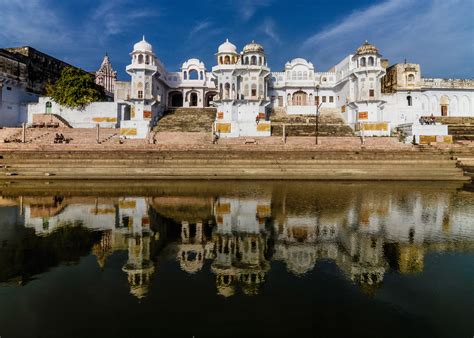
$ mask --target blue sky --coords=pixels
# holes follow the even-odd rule
[[[0,0],[0,47],[29,45],[39,50],[88,70],[96,70],[107,50],[120,79],[127,79],[124,69],[129,62],[129,54],[133,45],[144,34],[153,47],[156,54],[170,71],[177,70],[185,60],[195,57],[204,61],[209,71],[215,63],[214,55],[220,43],[228,38],[240,49],[248,42],[254,39],[265,47],[272,70],[281,71],[286,61],[296,57],[302,57],[312,61],[318,71],[325,71],[352,52],[367,39],[376,45],[391,64],[405,60],[421,64],[423,77],[449,77],[474,78],[474,0],[323,0],[284,1],[276,0],[157,0],[153,1],[137,0]]]

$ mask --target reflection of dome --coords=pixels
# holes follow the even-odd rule
[[[182,270],[188,273],[193,274],[201,270],[203,266],[204,253],[204,249],[202,245],[183,244],[178,254],[178,259],[180,263],[180,266]]]
[[[150,279],[154,271],[154,267],[151,261],[148,261],[143,263],[141,267],[137,267],[133,264],[127,264],[121,269],[128,274],[128,282],[130,286],[130,293],[139,299],[143,298],[147,295],[150,283]]]
[[[264,51],[263,46],[257,43],[253,40],[252,42],[248,44],[243,48],[243,52],[246,53],[256,52],[259,53],[264,53]]]
[[[316,254],[313,247],[309,246],[293,245],[288,250],[288,257],[286,262],[288,270],[296,275],[301,276],[305,274],[313,269],[316,263]]]
[[[226,39],[226,41],[224,43],[220,45],[218,49],[218,53],[227,53],[236,54],[237,52],[236,46],[234,44],[230,43],[228,39]]]
[[[148,52],[152,53],[153,52],[152,47],[152,45],[146,41],[144,35],[142,39],[142,40],[138,42],[134,45],[134,52]]]
[[[217,275],[216,284],[218,294],[227,298],[228,297],[233,296],[235,293],[234,276],[228,272],[227,274],[225,273],[220,273]]]
[[[138,299],[141,299],[146,297],[148,293],[148,285],[141,285],[139,286],[131,286],[131,288],[130,293]]]
[[[377,48],[366,40],[364,44],[358,48],[356,53],[357,55],[372,54],[378,54],[379,52]]]
[[[217,288],[218,295],[222,296],[227,298],[233,296],[235,293],[235,287],[232,285],[218,285]]]

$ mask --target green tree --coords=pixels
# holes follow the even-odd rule
[[[46,87],[46,94],[52,98],[56,102],[66,107],[82,109],[90,103],[97,101],[104,101],[106,97],[105,95],[104,88],[96,84],[92,75],[80,69],[72,67],[66,67],[62,70],[60,78],[53,85],[49,84]]]

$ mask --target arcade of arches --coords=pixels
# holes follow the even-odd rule
[[[184,107],[184,102],[188,102],[187,106],[192,107],[196,107],[200,106],[200,94],[195,91],[189,91],[184,97],[182,91],[171,91],[168,96],[168,103],[169,107],[173,108],[177,108]],[[205,94],[204,99],[204,107],[210,107],[214,97],[218,93],[215,91],[210,91]]]

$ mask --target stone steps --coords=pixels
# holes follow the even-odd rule
[[[155,158],[148,152],[126,152],[122,153],[112,152],[81,152],[73,153],[65,152],[7,153],[3,152],[0,156],[0,179],[7,180],[36,179],[217,179],[277,179],[378,180],[469,180],[468,176],[463,176],[463,168],[456,168],[456,161],[445,155],[408,152],[398,154],[390,153],[375,153],[359,154],[348,152],[338,154],[329,152],[319,154],[308,152],[297,153],[291,152],[276,155],[263,152],[186,152],[157,153]]]
[[[210,132],[212,131],[212,124],[214,123],[216,115],[216,108],[179,108],[166,111],[162,118],[159,120],[155,130],[159,132]]]
[[[315,133],[316,118],[306,115],[293,115],[271,114],[270,119],[272,123],[272,135],[277,136],[283,136],[283,123],[285,126],[285,131],[287,136],[315,136],[316,132]],[[323,136],[354,136],[354,133],[352,129],[345,121],[340,112],[331,110],[321,111],[319,119],[318,135]]]

